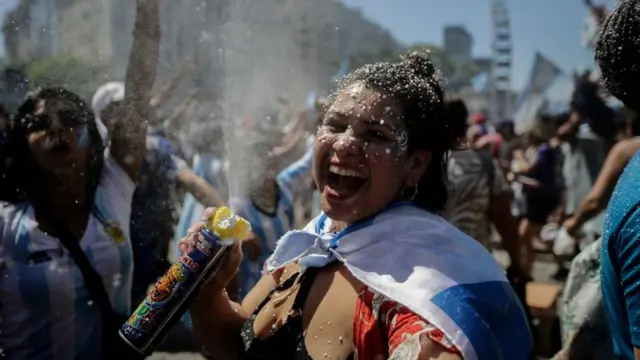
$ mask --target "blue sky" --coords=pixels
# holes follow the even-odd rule
[[[511,16],[514,52],[513,84],[516,89],[520,88],[524,82],[532,62],[535,51],[540,50],[549,57],[568,74],[578,65],[592,66],[592,53],[580,46],[580,31],[587,11],[581,0],[508,0],[509,11]],[[474,55],[479,56],[490,54],[491,30],[489,0],[342,0],[345,4],[361,8],[365,16],[379,23],[390,31],[403,43],[425,42],[442,45],[442,28],[446,25],[464,25],[475,37]],[[13,7],[19,0],[0,0],[0,18],[4,19],[4,13]],[[596,0],[593,2],[606,4],[609,9],[613,8],[616,0]],[[0,32],[0,57],[3,53],[3,40]]]
[[[592,52],[580,46],[580,33],[587,11],[582,0],[507,0],[512,26],[514,56],[513,63],[513,87],[519,89],[526,80],[536,49],[549,56],[563,71],[570,74],[577,65],[592,67]],[[475,37],[474,55],[478,56],[490,54],[491,31],[490,0],[342,0],[345,4],[361,8],[364,15],[390,30],[403,43],[425,42],[442,45],[442,28],[447,25],[464,25]],[[606,4],[609,9],[613,9],[616,0],[593,0],[597,4]]]

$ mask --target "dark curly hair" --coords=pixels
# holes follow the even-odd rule
[[[336,92],[329,99],[325,107],[330,107],[340,92],[355,83],[361,82],[367,87],[397,100],[403,110],[403,116],[408,134],[408,153],[418,150],[426,150],[430,152],[431,160],[424,175],[419,181],[417,194],[414,200],[416,204],[432,212],[442,210],[447,202],[447,186],[446,164],[449,151],[455,144],[455,139],[444,113],[444,95],[442,85],[442,77],[426,53],[413,51],[401,56],[401,61],[394,63],[383,62],[363,66],[342,79]]]
[[[469,126],[468,122],[469,112],[463,100],[456,98],[451,98],[446,100],[445,101],[445,110],[444,110],[446,118],[450,125],[451,129],[451,133],[458,142],[463,143],[467,141],[466,137]]]
[[[29,119],[34,113],[39,100],[56,99],[70,101],[75,107],[76,115],[81,123],[86,125],[89,137],[90,151],[87,171],[89,180],[87,190],[91,200],[99,182],[104,162],[104,145],[98,130],[93,112],[89,105],[76,94],[64,88],[43,88],[30,93],[20,106],[16,115],[7,130],[7,144],[8,152],[5,157],[9,158],[11,165],[8,170],[12,187],[3,189],[0,195],[0,200],[12,203],[16,203],[24,201],[33,201],[38,192],[34,179],[33,169],[30,168],[30,151],[28,143],[29,125]]]
[[[615,8],[605,20],[599,34],[596,45],[595,57],[601,72],[601,81],[608,92],[636,111],[640,111],[640,70],[640,64],[637,59],[640,54],[640,0],[619,0]]]

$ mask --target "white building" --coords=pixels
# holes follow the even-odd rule
[[[466,62],[471,62],[472,60],[473,36],[462,26],[447,26],[444,30],[444,41],[443,41],[445,53],[452,58]]]

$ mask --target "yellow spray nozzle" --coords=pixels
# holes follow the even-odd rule
[[[217,210],[209,226],[211,230],[223,240],[243,240],[248,237],[251,230],[251,227],[248,221],[239,216],[233,214],[233,212],[227,207],[219,207]]]

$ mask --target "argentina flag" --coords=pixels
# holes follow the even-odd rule
[[[461,352],[465,360],[527,360],[533,348],[532,338],[524,311],[503,270],[484,247],[438,216],[407,203],[396,203],[379,215],[354,224],[335,234],[327,233],[331,220],[323,214],[311,221],[303,231],[291,231],[281,238],[272,256],[267,260],[266,270],[271,273],[295,261],[306,267],[321,267],[339,260],[359,281],[385,296],[407,307],[443,331]]]

